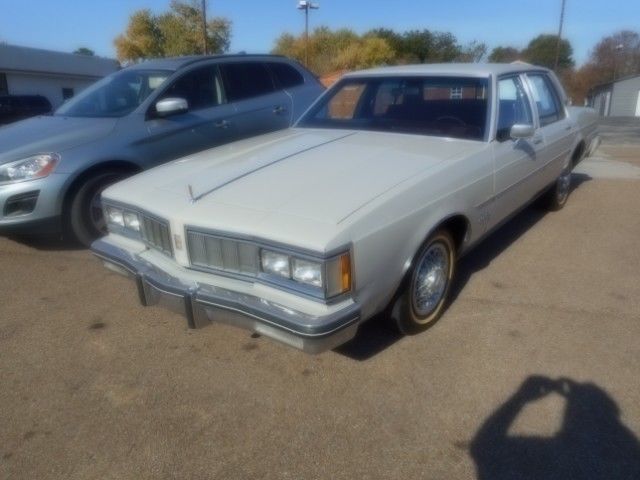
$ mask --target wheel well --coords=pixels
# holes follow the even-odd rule
[[[571,158],[573,168],[574,167],[579,163],[585,151],[586,146],[584,141],[582,140],[576,147]]]
[[[83,183],[96,174],[108,171],[119,171],[126,173],[134,174],[139,172],[143,169],[133,163],[125,161],[107,161],[91,167],[84,171],[74,179],[67,189],[64,196],[62,208],[63,215],[66,219],[66,214],[71,204],[73,198],[75,194],[83,184]]]
[[[446,229],[452,236],[456,247],[456,251],[459,252],[463,244],[469,230],[469,221],[464,215],[456,215],[449,218],[443,222],[438,226],[438,229]]]

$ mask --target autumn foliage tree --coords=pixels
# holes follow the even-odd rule
[[[307,66],[317,74],[322,75],[336,71],[358,69],[387,64],[397,64],[447,62],[457,61],[472,62],[481,61],[486,54],[487,47],[484,43],[475,41],[461,46],[454,35],[448,32],[434,32],[427,30],[413,30],[400,33],[390,29],[377,28],[360,35],[349,29],[332,30],[326,27],[319,27],[309,35],[309,61]],[[304,63],[306,58],[305,52],[306,44],[304,36],[294,36],[289,33],[284,33],[277,39],[273,52],[294,58]]]
[[[131,16],[126,31],[117,37],[114,41],[118,58],[125,62],[136,62],[142,59],[205,53],[202,30],[202,12],[196,0],[171,0],[169,11],[159,15],[155,15],[148,9],[135,11]],[[207,36],[206,41],[208,53],[222,53],[227,51],[229,47],[231,34],[231,24],[229,20],[219,17],[207,21]]]

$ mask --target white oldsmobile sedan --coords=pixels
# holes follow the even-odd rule
[[[523,64],[449,64],[380,68],[346,75],[315,102],[294,128],[237,142],[186,157],[118,183],[104,191],[103,199],[109,234],[91,247],[108,268],[133,278],[143,305],[161,304],[185,316],[191,328],[217,321],[239,326],[312,353],[334,348],[352,338],[362,322],[385,310],[402,333],[411,334],[425,330],[442,315],[455,274],[457,260],[504,221],[537,198],[556,211],[568,200],[572,168],[597,145],[596,115],[591,109],[571,108],[555,75],[546,69]]]

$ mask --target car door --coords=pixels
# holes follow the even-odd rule
[[[531,125],[535,128],[537,124],[533,112],[533,108],[524,77],[518,74],[500,77],[497,81],[496,109],[497,113],[496,137],[493,142],[494,166],[494,194],[493,211],[489,223],[489,227],[494,226],[517,210],[531,198],[536,189],[534,177],[536,171],[542,164],[542,157],[544,146],[544,139],[538,129],[531,138],[512,139],[510,135],[511,127],[515,125]]]
[[[567,115],[555,86],[547,74],[543,73],[528,73],[527,76],[538,120],[540,134],[544,137],[544,163],[539,170],[535,180],[536,187],[539,192],[557,179],[569,159],[572,151],[573,142],[575,135],[572,131],[573,126]]]
[[[158,163],[226,143],[234,139],[237,131],[234,119],[236,112],[234,105],[227,101],[219,70],[215,64],[207,64],[190,70],[175,80],[160,93],[147,113],[146,124],[148,135],[138,146],[144,150],[143,157]],[[187,101],[188,107],[187,111],[164,117],[158,115],[154,105],[159,101],[167,98],[182,98]]]
[[[234,103],[236,110],[236,118],[238,133],[242,138],[290,127],[292,114],[292,101],[290,95],[276,85],[273,77],[263,61],[231,61],[220,64],[225,88],[229,101]]]

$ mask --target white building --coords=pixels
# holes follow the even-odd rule
[[[640,74],[616,80],[616,81],[600,85],[592,88],[589,94],[589,104],[595,108],[602,116],[631,116],[640,117]]]
[[[41,95],[47,97],[55,110],[64,100],[71,97],[95,81],[119,69],[120,65],[116,60],[98,57],[37,49],[4,44],[0,44],[0,95],[7,94],[22,95]]]

